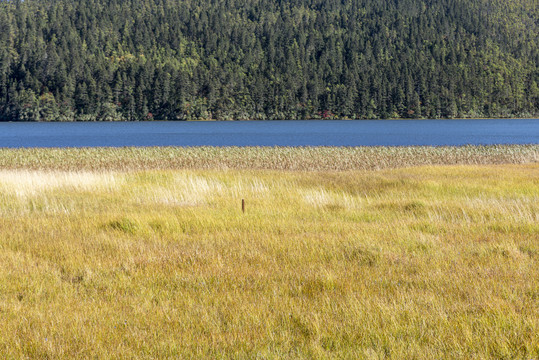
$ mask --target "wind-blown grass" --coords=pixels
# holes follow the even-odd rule
[[[303,358],[530,359],[539,358],[539,164],[430,166],[369,171],[290,171],[221,169],[137,170],[126,154],[136,149],[94,150],[104,156],[94,172],[89,170],[90,160],[81,160],[83,171],[76,171],[69,157],[91,150],[30,150],[26,165],[13,161],[0,172],[0,354],[5,358]],[[203,154],[201,149],[143,149],[154,154],[181,151]],[[111,160],[118,154],[131,165],[120,165]],[[2,150],[3,164],[14,153]],[[330,149],[299,149],[302,154]],[[246,199],[246,213],[241,213],[241,199]],[[267,149],[245,149],[256,153]]]

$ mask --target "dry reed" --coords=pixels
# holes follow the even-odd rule
[[[115,170],[126,171],[137,170],[196,169],[260,169],[283,170],[319,171],[372,170],[388,168],[434,165],[457,165],[514,164],[535,162],[539,161],[539,145],[494,145],[488,146],[437,147],[298,147],[184,147],[86,148],[43,149],[0,149],[0,169],[31,169],[77,171],[88,170],[94,171]]]

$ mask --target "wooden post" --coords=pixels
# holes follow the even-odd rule
[[[244,214],[245,210],[245,201],[246,200],[242,199],[242,211]]]

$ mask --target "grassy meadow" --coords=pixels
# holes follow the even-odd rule
[[[7,359],[37,358],[42,359],[108,358],[127,359],[182,358],[235,359],[539,359],[539,146],[436,148],[210,148],[38,149],[0,150],[0,354]],[[245,213],[240,209],[245,198]]]

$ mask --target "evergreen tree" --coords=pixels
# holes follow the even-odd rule
[[[322,0],[285,1],[265,0],[226,1],[158,0],[0,0],[0,120],[69,121],[77,120],[218,119],[396,118],[487,117],[539,116],[539,8],[536,0],[513,0],[509,2],[482,0],[362,0],[345,2]]]

